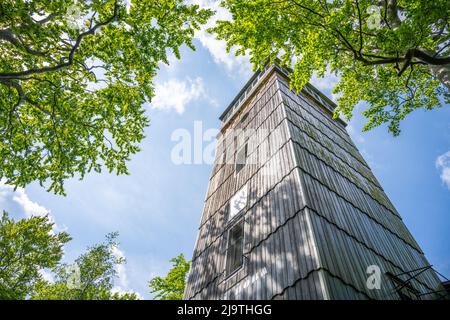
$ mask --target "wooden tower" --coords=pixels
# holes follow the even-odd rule
[[[217,142],[217,153],[208,188],[184,298],[192,299],[435,299],[440,297],[440,282],[424,255],[346,131],[343,120],[331,118],[335,104],[311,85],[307,85],[300,94],[288,89],[288,71],[274,64],[255,73],[221,116],[222,126]]]

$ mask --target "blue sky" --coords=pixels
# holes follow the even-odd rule
[[[169,260],[182,252],[189,258],[192,253],[211,168],[210,164],[175,165],[171,159],[171,150],[177,143],[170,138],[176,129],[186,129],[193,134],[194,121],[202,121],[203,130],[220,127],[218,117],[252,74],[250,66],[245,58],[236,58],[224,51],[224,44],[200,31],[195,41],[197,52],[182,48],[182,60],[171,59],[171,66],[163,66],[155,81],[156,97],[147,109],[151,122],[142,145],[142,152],[134,156],[129,164],[130,176],[117,176],[106,173],[88,175],[83,181],[71,180],[66,183],[67,197],[56,196],[35,184],[13,192],[9,186],[0,185],[0,209],[5,209],[18,218],[49,211],[59,229],[66,229],[74,239],[66,246],[65,260],[71,261],[93,244],[102,241],[108,232],[120,231],[120,250],[127,260],[125,267],[119,270],[118,289],[135,291],[145,298],[149,298],[147,281],[154,276],[165,274],[170,267]],[[438,110],[415,112],[402,122],[402,134],[394,139],[383,126],[366,133],[361,132],[364,121],[357,110],[348,127],[350,134],[413,235],[421,246],[430,262],[441,272],[450,278],[450,109],[448,105]],[[324,79],[315,79],[312,83],[329,96],[336,77],[328,77]]]

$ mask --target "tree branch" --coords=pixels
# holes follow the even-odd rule
[[[49,15],[41,20],[37,20],[33,19],[35,22],[41,25],[42,25],[48,22],[54,18],[54,15],[53,14],[49,14]]]
[[[397,0],[385,0],[386,4],[385,9],[386,7],[386,14],[385,12],[386,21],[389,21],[393,28],[398,28],[402,22],[398,16],[398,11]]]
[[[359,29],[359,40],[360,38],[359,54],[361,55],[363,47],[363,37],[362,26],[362,22],[361,13],[358,0],[355,0],[356,8],[357,8]]]
[[[26,52],[37,56],[44,56],[48,53],[44,52],[37,51],[31,48],[26,44],[25,43],[21,37],[17,36],[12,32],[8,29],[2,29],[4,30],[0,30],[0,40],[4,40],[7,41],[12,44],[17,48],[19,49],[21,48],[25,49]]]
[[[117,1],[114,6],[114,14],[109,18],[102,22],[100,22],[88,30],[78,35],[74,45],[70,51],[66,62],[61,63],[53,66],[27,70],[18,72],[0,73],[0,80],[14,79],[18,79],[35,74],[39,74],[57,71],[70,66],[73,64],[74,55],[78,49],[82,41],[86,36],[95,34],[95,31],[102,26],[106,25],[110,23],[115,20],[118,15],[118,11],[119,7]]]

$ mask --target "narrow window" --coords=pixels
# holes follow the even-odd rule
[[[244,167],[246,163],[247,153],[247,143],[245,143],[237,152],[236,156],[235,167],[235,172],[237,173]]]
[[[229,230],[228,236],[228,240],[226,260],[226,275],[230,275],[235,271],[242,266],[243,262],[243,249],[244,227],[244,220],[241,220]]]
[[[248,112],[246,113],[242,116],[242,117],[240,121],[241,124],[245,122],[244,121],[248,118],[249,112]]]

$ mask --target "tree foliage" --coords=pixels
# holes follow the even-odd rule
[[[149,281],[150,293],[155,294],[153,299],[168,300],[182,300],[185,287],[186,278],[190,268],[190,262],[185,260],[184,255],[180,253],[180,255],[170,260],[172,263],[172,267],[169,271],[166,277],[155,277]]]
[[[71,240],[69,236],[66,232],[53,233],[54,223],[46,216],[39,217],[35,216],[27,219],[21,219],[16,222],[4,211],[0,221],[0,300],[5,299],[25,299],[33,290],[36,283],[43,281],[41,271],[45,269],[52,269],[56,267],[62,257],[64,244]]]
[[[56,269],[55,274],[56,278],[54,282],[42,281],[38,282],[35,287],[30,299],[39,300],[135,300],[139,297],[133,293],[123,293],[113,292],[114,280],[117,276],[117,266],[126,262],[124,258],[115,254],[115,250],[118,246],[117,239],[119,233],[111,233],[106,236],[106,242],[92,246],[88,251],[76,259],[73,264],[60,264]]]
[[[144,137],[144,128],[150,123],[143,110],[142,104],[151,100],[153,93],[152,81],[158,70],[159,62],[168,63],[168,55],[171,51],[180,59],[179,46],[186,45],[194,50],[192,42],[194,31],[204,24],[212,13],[197,6],[186,4],[181,0],[147,0],[133,1],[129,11],[122,0],[92,0],[86,1],[64,0],[8,0],[0,2],[0,159],[0,178],[6,178],[8,184],[20,186],[36,181],[58,194],[64,194],[63,181],[76,175],[82,178],[90,170],[100,171],[103,167],[118,174],[127,173],[126,163],[131,155],[139,151],[139,143]]]
[[[395,135],[400,133],[399,124],[411,111],[422,108],[428,110],[442,106],[442,100],[449,103],[450,73],[450,42],[449,27],[450,7],[447,0],[422,1],[418,0],[278,0],[223,0],[222,5],[232,13],[231,21],[219,21],[213,30],[219,39],[226,39],[228,48],[238,46],[237,54],[249,53],[255,66],[260,67],[266,63],[269,56],[271,62],[280,55],[283,65],[292,66],[291,85],[298,90],[309,81],[312,75],[324,76],[327,70],[341,77],[333,92],[340,95],[336,112],[350,118],[356,104],[361,101],[368,102],[368,108],[362,114],[369,120],[363,129],[367,130],[388,122],[388,129]]]
[[[125,263],[125,259],[118,251],[118,233],[107,234],[105,242],[92,246],[71,264],[61,263],[64,245],[72,239],[66,232],[55,232],[53,223],[49,216],[34,216],[16,221],[4,211],[0,221],[0,300],[10,299],[19,300],[27,299],[58,300],[134,300],[139,298],[134,292],[119,292],[114,289],[114,281],[117,277],[118,266]],[[54,281],[43,278],[43,271],[52,277]]]

